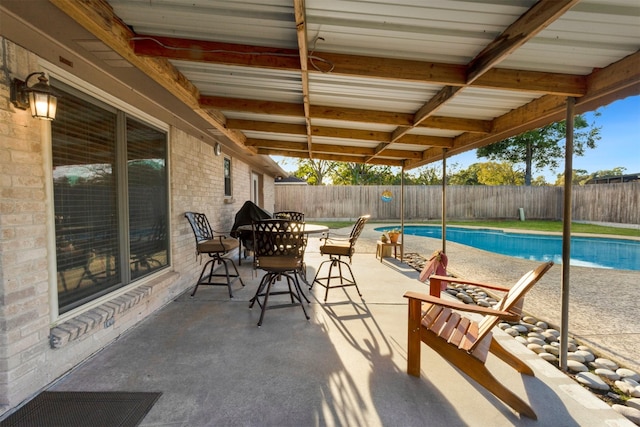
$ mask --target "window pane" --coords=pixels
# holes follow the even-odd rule
[[[132,279],[141,277],[160,268],[168,265],[168,247],[166,223],[167,201],[166,146],[166,134],[129,118],[127,118],[127,141],[129,213],[130,266]]]
[[[64,91],[58,99],[58,110],[56,120],[52,122],[52,157],[53,163],[55,224],[56,232],[59,313],[63,313],[81,304],[122,285],[118,261],[119,257],[116,179],[115,171],[116,157],[116,114]]]
[[[224,158],[224,184],[225,196],[232,196],[231,185],[231,160],[228,158]]]

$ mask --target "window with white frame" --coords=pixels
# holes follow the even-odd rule
[[[167,133],[112,106],[61,83],[53,82],[59,95],[57,118],[51,123],[52,137],[53,186],[55,221],[58,304],[58,313],[64,313],[122,287],[168,265],[169,259],[167,233],[168,206],[167,159]]]

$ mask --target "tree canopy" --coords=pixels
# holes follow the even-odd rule
[[[501,160],[517,164],[524,163],[524,185],[531,185],[532,179],[532,168],[554,170],[558,168],[560,160],[564,158],[565,152],[566,121],[561,121],[530,131],[478,149],[476,153],[479,158],[486,158],[493,161]],[[582,114],[574,118],[574,154],[581,157],[587,148],[593,149],[600,138],[600,127],[596,127],[594,123],[589,124]]]

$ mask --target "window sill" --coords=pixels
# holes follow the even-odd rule
[[[235,199],[232,197],[225,197],[224,200],[224,204],[230,204],[235,203]]]
[[[123,326],[126,330],[128,321],[124,319],[135,314],[130,313],[136,307],[144,312],[143,304],[155,306],[150,300],[152,295],[158,294],[157,298],[162,298],[163,290],[177,279],[172,271],[157,277],[149,282],[136,287],[123,294],[113,298],[85,312],[79,314],[51,328],[49,337],[50,347],[54,349],[59,349],[77,340],[113,327],[115,323],[124,320],[124,324],[117,325],[119,330]]]

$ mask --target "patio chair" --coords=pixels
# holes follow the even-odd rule
[[[235,215],[234,223],[229,236],[239,239],[240,244],[240,248],[238,252],[238,261],[240,266],[242,263],[242,258],[247,258],[248,253],[253,251],[252,230],[244,231],[237,230],[240,226],[250,226],[253,221],[257,221],[265,219],[272,219],[272,214],[250,201],[246,201]]]
[[[301,289],[298,275],[302,267],[305,244],[304,229],[304,223],[286,220],[273,219],[254,222],[253,227],[254,259],[254,267],[266,272],[261,280],[255,295],[250,301],[250,309],[257,302],[262,309],[257,326],[261,326],[267,309],[288,307],[295,305],[300,305],[307,320],[309,319],[302,301],[303,298],[308,302]],[[286,304],[269,305],[269,296],[288,294],[291,302]],[[284,277],[287,282],[287,290],[273,291],[273,285]]]
[[[326,287],[324,301],[326,302],[330,288],[354,286],[357,291],[359,296],[362,296],[357,285],[354,275],[350,266],[355,249],[356,242],[363,229],[365,224],[371,215],[365,215],[358,218],[349,236],[332,236],[328,233],[319,239],[324,241],[320,248],[321,255],[329,255],[330,259],[323,262],[319,266],[314,279],[310,287],[310,290],[316,282],[321,286]],[[320,272],[325,264],[329,265],[327,276],[320,276]],[[343,266],[347,269],[349,276],[343,275]],[[339,279],[339,284],[331,283],[331,279]],[[342,260],[342,257],[349,257],[349,264]],[[338,274],[334,276],[333,271],[337,266]]]
[[[229,238],[222,233],[217,232],[211,228],[210,224],[205,214],[194,212],[186,212],[185,216],[188,220],[194,233],[196,244],[196,255],[207,254],[210,258],[204,266],[202,270],[199,278],[191,295],[193,297],[200,285],[227,286],[230,298],[233,298],[232,289],[231,285],[238,278],[243,287],[245,286],[234,262],[230,259],[223,257],[229,252],[239,247],[238,239]],[[216,262],[224,267],[224,273],[214,273],[214,269]],[[235,273],[230,273],[229,265],[234,269]],[[214,281],[216,278],[224,278],[224,281]]]
[[[280,211],[274,213],[273,216],[274,219],[285,219],[297,222],[305,223],[305,217],[304,213],[295,211]],[[303,258],[300,273],[302,278],[307,284],[306,269],[306,265]],[[304,237],[304,241],[303,256],[307,243],[308,237],[305,233]]]
[[[295,211],[281,211],[273,213],[273,218],[278,219],[288,219],[292,221],[300,222],[304,222],[305,220],[304,213]]]
[[[554,262],[548,262],[527,273],[511,289],[445,276],[431,276],[430,283],[439,289],[439,280],[454,283],[466,283],[507,292],[494,308],[488,308],[446,300],[441,298],[416,292],[406,292],[404,296],[408,299],[408,348],[407,373],[416,377],[420,377],[420,362],[421,342],[425,343],[452,364],[505,403],[521,414],[533,419],[537,419],[535,412],[528,404],[499,382],[488,370],[485,365],[488,353],[492,353],[520,372],[531,376],[535,375],[530,367],[505,349],[493,338],[492,329],[500,320],[515,321],[519,319],[522,313],[522,304],[524,296],[531,288],[552,266]],[[477,313],[485,316],[478,322],[462,315],[458,311]]]

